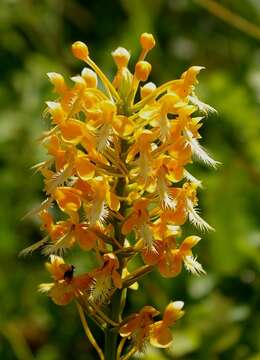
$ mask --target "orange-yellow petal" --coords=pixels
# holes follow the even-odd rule
[[[75,145],[79,143],[82,138],[84,134],[83,128],[84,124],[80,121],[76,120],[69,120],[64,123],[65,124],[60,125],[60,129],[64,140],[71,143]]]
[[[75,164],[76,170],[78,175],[81,179],[86,181],[94,177],[95,171],[95,165],[89,161],[88,157],[86,156],[81,156],[76,159]]]
[[[144,263],[148,265],[154,265],[159,262],[161,250],[163,246],[163,242],[161,241],[154,241],[154,247],[153,249],[149,249],[147,248],[143,249],[141,253]]]
[[[48,106],[48,110],[52,117],[53,123],[58,124],[62,124],[64,121],[65,117],[65,113],[60,103],[59,102],[55,102],[51,101],[50,102],[46,102],[47,106]]]
[[[192,236],[186,237],[182,243],[180,247],[180,251],[183,253],[189,252],[191,248],[195,246],[201,239],[200,237],[194,235]]]
[[[84,226],[78,225],[77,227],[76,225],[75,234],[76,238],[79,243],[81,249],[84,250],[88,251],[92,249],[94,246],[98,238],[95,233],[90,230],[86,229]]]
[[[123,325],[119,330],[120,335],[123,337],[125,337],[131,335],[133,331],[135,331],[136,327],[137,329],[140,322],[140,316],[139,314],[135,314],[131,316],[131,317],[126,324]]]
[[[173,254],[168,254],[161,259],[158,263],[158,269],[162,276],[166,278],[175,277],[181,272],[182,268],[182,258],[177,249],[176,254],[175,251],[172,251]]]
[[[40,227],[43,229],[47,229],[45,230],[50,231],[53,225],[53,219],[50,213],[47,212],[49,211],[44,210],[43,211],[39,213],[39,216],[42,222],[42,226]]]
[[[114,211],[119,211],[120,207],[120,202],[118,198],[113,192],[109,191],[107,191],[106,196],[106,198],[109,208]]]
[[[55,304],[60,305],[66,305],[73,299],[74,295],[73,289],[71,285],[68,285],[65,281],[63,282],[55,283],[53,287],[51,289],[49,293],[49,295]]]
[[[121,229],[122,234],[125,235],[131,232],[135,225],[136,225],[138,218],[137,214],[134,213],[130,215],[124,222]]]
[[[58,204],[61,210],[67,213],[75,212],[80,208],[81,204],[81,200],[79,194],[77,190],[69,187],[59,187],[55,190],[54,195],[54,197]]]
[[[60,256],[51,255],[50,260],[50,262],[47,262],[45,265],[47,269],[55,280],[59,280],[63,279],[64,275],[64,265],[66,265],[63,259],[64,258],[58,257]]]
[[[175,301],[168,304],[168,305],[165,310],[163,317],[163,321],[166,326],[170,326],[172,325],[179,319],[184,315],[184,311],[182,309],[184,305],[184,302],[182,301]]]
[[[118,116],[114,116],[113,121],[113,129],[121,136],[127,136],[131,134],[133,132],[134,128],[134,124],[128,117],[120,115],[116,115]]]
[[[73,278],[72,282],[75,292],[78,293],[78,291],[84,291],[88,289],[91,285],[93,282],[93,278],[87,274],[83,274],[78,276],[77,276]]]
[[[162,321],[159,321],[151,325],[150,340],[151,345],[152,345],[159,348],[165,348],[169,347],[172,341],[172,334],[170,329],[166,326],[164,324]]]

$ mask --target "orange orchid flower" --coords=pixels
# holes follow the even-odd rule
[[[51,298],[56,305],[66,305],[75,298],[84,294],[90,287],[93,281],[93,280],[88,274],[84,274],[79,276],[74,276],[74,266],[66,264],[62,258],[51,254],[50,258],[50,262],[46,262],[46,268],[51,274],[54,280],[54,283],[42,284],[39,287],[39,291],[47,293]]]
[[[108,145],[112,135],[115,133],[121,137],[124,137],[129,135],[133,132],[134,128],[134,124],[127,116],[119,115],[117,113],[117,109],[115,105],[112,101],[108,100],[104,100],[99,102],[98,106],[89,112],[90,116],[90,121],[89,123],[95,130],[97,138],[97,150],[103,152]]]
[[[191,248],[195,246],[201,239],[200,237],[196,236],[188,236],[183,242],[178,249],[176,245],[176,241],[174,237],[170,237],[166,238],[163,242],[163,246],[159,250],[158,262],[157,263],[158,269],[163,277],[176,277],[180,273],[182,269],[182,265],[184,264],[187,270],[196,275],[204,274],[205,272],[200,264],[193,255]]]
[[[202,69],[204,69],[204,67],[198,66],[192,66],[186,71],[181,75],[181,79],[176,81],[171,87],[170,90],[175,92],[176,93],[183,99],[184,99],[189,95],[191,94],[194,88],[194,84],[195,85],[198,83],[197,78],[197,76]]]
[[[147,199],[141,198],[135,202],[133,206],[133,212],[127,217],[122,226],[121,230],[124,235],[128,234],[134,229],[137,234],[137,238],[140,238],[143,242],[143,246],[144,250],[152,251],[156,251],[154,244],[154,239],[151,226],[148,209],[147,208],[149,204],[149,200]]]
[[[84,202],[84,208],[86,216],[89,222],[90,226],[94,226],[97,224],[101,224],[105,221],[109,214],[108,208],[113,211],[118,211],[120,207],[120,202],[117,196],[111,190],[108,180],[104,177],[97,177],[89,181],[91,187],[92,193],[92,197],[88,203]]]
[[[149,186],[149,180],[152,174],[152,165],[153,159],[152,155],[153,147],[153,143],[158,136],[158,132],[153,132],[149,130],[143,130],[142,133],[136,133],[136,140],[134,144],[129,148],[126,160],[126,163],[132,164],[133,168],[130,174],[135,178],[137,177],[137,181],[139,185],[145,187]],[[137,160],[133,160],[137,157]]]
[[[97,241],[99,242],[102,240],[96,235],[95,228],[91,228],[85,223],[79,223],[78,219],[75,215],[64,221],[59,221],[55,224],[51,215],[51,214],[44,210],[39,215],[42,221],[42,228],[46,230],[52,241],[52,243],[46,245],[42,253],[47,254],[61,252],[73,246],[77,242],[82,250],[88,251],[92,249],[95,245]],[[99,227],[99,231],[103,231]]]
[[[139,313],[134,314],[130,316],[127,322],[120,328],[119,332],[122,337],[131,337],[137,349],[141,351],[149,340],[150,334],[150,327],[153,322],[153,318],[160,314],[157,310],[151,306],[146,306],[141,309]]]
[[[169,140],[170,130],[171,130],[172,122],[168,117],[169,114],[173,115],[177,115],[178,107],[185,105],[181,100],[179,96],[173,92],[171,92],[164,95],[157,101],[151,104],[147,105],[141,110],[139,114],[140,118],[148,122],[151,126],[155,127],[159,127],[160,132],[160,136],[159,136],[162,141],[166,141]]]
[[[55,191],[53,195],[58,205],[61,210],[68,214],[71,214],[77,212],[81,206],[81,200],[80,195],[81,195],[80,191],[71,187],[58,187]]]
[[[94,303],[101,304],[108,300],[110,295],[113,290],[122,288],[122,281],[121,276],[118,271],[119,263],[117,257],[112,253],[108,253],[103,256],[104,264],[98,269],[92,271],[91,274],[94,280],[91,290],[89,300]]]
[[[175,322],[179,319],[184,315],[184,311],[182,309],[185,304],[181,301],[174,301],[169,304],[166,308],[162,320],[156,322],[150,326],[150,342],[153,346],[161,348],[165,348],[169,347],[172,342],[172,333],[170,327],[175,324]]]

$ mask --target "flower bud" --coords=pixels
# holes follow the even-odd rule
[[[146,84],[142,87],[141,88],[141,98],[143,98],[149,95],[156,89],[156,85],[152,82],[150,82]]]
[[[136,63],[135,70],[135,74],[136,78],[140,81],[146,81],[150,73],[152,68],[151,64],[146,61],[139,61]]]
[[[119,68],[126,67],[128,64],[130,57],[130,53],[126,49],[122,47],[118,47],[115,51],[112,52],[112,56],[115,62],[118,67]]]
[[[81,60],[82,60],[86,61],[89,55],[89,53],[88,48],[86,44],[80,41],[77,41],[72,44],[72,52],[75,57]]]
[[[140,43],[143,49],[147,51],[151,50],[155,45],[156,43],[154,38],[152,34],[148,33],[142,33],[140,37]]]
[[[122,98],[126,98],[128,95],[131,89],[132,82],[133,76],[127,67],[123,67],[119,69],[113,81],[113,84],[116,89]]]
[[[88,68],[83,68],[82,72],[81,73],[82,78],[86,81],[87,87],[92,88],[96,88],[97,86],[97,77],[96,73],[92,70]]]

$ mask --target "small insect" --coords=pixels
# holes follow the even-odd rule
[[[73,277],[74,273],[75,267],[74,265],[70,265],[69,269],[64,273],[64,280],[71,281]]]

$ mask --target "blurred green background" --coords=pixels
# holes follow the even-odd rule
[[[158,44],[149,57],[153,65],[151,80],[158,84],[177,77],[191,65],[202,65],[207,68],[200,76],[199,94],[201,99],[216,108],[220,115],[207,118],[202,131],[202,142],[223,165],[215,172],[197,164],[193,167],[193,173],[203,180],[204,190],[199,193],[203,217],[217,229],[215,233],[205,234],[196,252],[209,275],[197,278],[185,273],[176,279],[162,280],[157,273],[150,274],[141,285],[139,292],[131,292],[127,308],[135,310],[148,303],[162,310],[170,299],[185,300],[187,314],[174,330],[174,343],[169,351],[160,352],[149,349],[144,358],[148,360],[179,359],[235,359],[260,360],[260,220],[260,37],[255,30],[251,35],[233,26],[231,17],[223,21],[200,5],[208,1],[176,0],[91,0],[0,0],[0,250],[0,360],[40,360],[97,359],[96,355],[85,338],[74,306],[57,307],[46,297],[36,292],[38,283],[49,280],[43,266],[44,259],[37,254],[25,259],[18,258],[17,253],[26,246],[40,239],[39,225],[36,219],[19,220],[28,211],[42,200],[42,181],[40,175],[33,176],[30,167],[44,158],[44,151],[35,141],[46,125],[41,117],[45,101],[54,98],[45,73],[51,71],[60,72],[68,77],[80,72],[83,64],[71,57],[70,44],[76,40],[85,41],[89,46],[93,59],[112,77],[115,70],[110,53],[119,45],[131,50],[133,61],[137,58],[139,50],[139,34],[145,31],[154,33]],[[235,13],[260,27],[260,0],[223,0],[218,2]],[[189,228],[196,235],[196,230]]]

